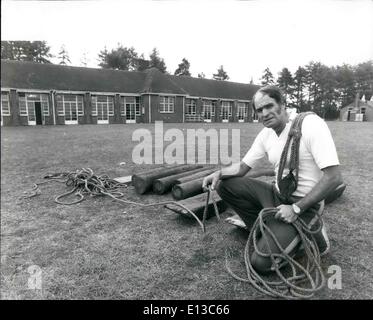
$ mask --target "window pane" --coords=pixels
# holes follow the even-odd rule
[[[41,103],[44,116],[49,116],[49,105],[47,103],[43,102]]]
[[[113,103],[109,103],[108,110],[109,108],[109,115],[113,116],[114,114],[114,104]]]
[[[57,111],[58,115],[63,116],[64,116],[64,107],[62,101],[58,101],[57,99]]]
[[[5,92],[2,92],[1,95],[1,114],[4,115],[10,115],[9,95],[9,93]]]
[[[84,115],[84,113],[83,104],[82,103],[78,103],[78,115]]]
[[[25,116],[27,116],[28,113],[27,112],[26,101],[25,97],[19,97],[19,105],[20,115]]]

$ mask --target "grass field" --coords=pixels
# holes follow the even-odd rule
[[[211,219],[207,222],[207,231],[204,235],[197,223],[160,207],[144,209],[131,205],[126,206],[102,197],[89,199],[75,206],[64,206],[54,203],[53,198],[66,190],[64,185],[55,183],[41,185],[42,195],[28,199],[21,199],[23,192],[28,190],[47,173],[70,171],[84,167],[90,167],[98,174],[107,174],[111,177],[126,176],[150,167],[132,164],[131,153],[136,143],[131,141],[131,133],[138,128],[154,128],[149,125],[121,125],[83,126],[14,127],[1,129],[1,299],[261,299],[266,298],[248,284],[237,281],[228,274],[224,265],[226,246],[232,250],[231,264],[234,270],[243,275],[244,269],[242,256],[247,234],[228,224]],[[344,180],[348,186],[343,196],[335,202],[327,206],[324,216],[331,243],[331,253],[321,261],[325,272],[331,264],[342,268],[342,290],[331,290],[326,287],[314,298],[321,299],[373,299],[373,170],[373,123],[351,123],[329,122],[341,161]],[[204,128],[241,128],[241,156],[246,151],[261,128],[261,124],[204,124]],[[28,267],[32,265],[40,266],[42,273],[42,290],[28,290]],[[146,203],[172,198],[170,196],[138,195],[129,188],[127,198]],[[167,124],[164,128],[198,128],[199,124]]]

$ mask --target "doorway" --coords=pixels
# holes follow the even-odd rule
[[[42,122],[42,115],[41,104],[42,103],[38,102],[33,103],[35,104],[35,113],[36,121],[36,125],[40,125],[44,124]]]

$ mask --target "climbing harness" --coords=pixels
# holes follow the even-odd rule
[[[302,123],[305,117],[308,115],[314,114],[314,112],[304,112],[306,113],[301,113],[294,119],[289,132],[287,140],[281,155],[277,177],[277,183],[279,190],[284,202],[288,204],[291,203],[290,198],[293,193],[297,188],[298,184],[299,170],[299,150],[302,133],[301,134]],[[289,166],[289,172],[286,177],[282,178],[283,172],[286,165],[290,143],[291,143],[291,150]]]
[[[210,188],[207,189],[206,205],[204,209],[202,222],[195,214],[195,213],[182,204],[175,201],[167,201],[145,204],[137,202],[121,199],[124,195],[120,188],[128,188],[127,184],[119,182],[104,175],[99,176],[94,174],[93,170],[89,168],[84,168],[72,172],[68,172],[49,174],[43,177],[48,180],[46,181],[35,183],[29,195],[24,195],[23,198],[30,198],[41,194],[39,185],[45,184],[49,182],[57,182],[62,183],[71,188],[69,191],[55,197],[54,201],[59,204],[64,205],[70,205],[77,204],[85,200],[87,195],[92,196],[107,196],[116,201],[126,204],[139,206],[144,208],[169,204],[174,204],[184,209],[192,216],[196,219],[204,233],[206,229],[205,226],[210,196],[212,201],[216,217],[220,220],[218,209],[214,198]],[[61,199],[73,194],[79,198],[74,201],[70,202],[62,202]]]

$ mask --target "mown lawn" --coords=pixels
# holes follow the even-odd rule
[[[53,198],[66,190],[64,185],[55,183],[41,185],[42,195],[28,199],[21,199],[23,192],[28,190],[47,173],[70,171],[84,167],[90,167],[98,174],[107,174],[111,177],[125,176],[151,167],[144,165],[133,165],[131,157],[132,149],[137,143],[131,141],[132,132],[138,128],[153,129],[151,125],[122,125],[26,127],[1,128],[1,299],[261,299],[266,298],[247,284],[233,279],[225,270],[225,248],[230,248],[233,253],[231,260],[232,268],[243,275],[243,250],[247,235],[233,226],[210,219],[207,224],[207,231],[204,235],[195,221],[184,218],[161,207],[142,209],[132,205],[124,205],[107,198],[91,198],[77,205],[65,206],[54,203]],[[326,287],[315,297],[322,299],[373,299],[373,217],[372,213],[373,177],[373,127],[371,123],[352,123],[328,122],[337,146],[347,188],[345,194],[337,201],[327,206],[325,216],[332,247],[330,254],[321,261],[326,272],[330,265],[339,265],[342,270],[342,290],[331,290]],[[202,128],[241,128],[241,156],[246,151],[261,128],[261,124],[205,124]],[[28,266],[38,265],[42,272],[42,290],[28,290]],[[171,198],[170,194],[160,197],[151,194],[139,196],[129,187],[126,198],[147,203]],[[199,124],[167,124],[164,128],[198,128]]]

